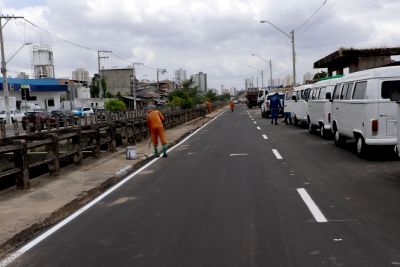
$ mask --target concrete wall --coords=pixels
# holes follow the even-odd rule
[[[116,95],[119,91],[121,95],[131,95],[131,89],[132,69],[111,69],[109,70],[102,70],[101,72],[106,81],[107,85],[107,89],[111,94]]]

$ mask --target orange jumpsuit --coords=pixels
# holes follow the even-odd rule
[[[234,102],[231,100],[229,103],[232,113],[234,109]]]
[[[150,129],[152,141],[153,145],[157,146],[158,144],[158,137],[160,137],[161,143],[162,145],[167,144],[167,140],[166,139],[162,122],[164,121],[164,117],[162,113],[157,110],[153,110],[148,113],[147,120],[147,124],[149,129]]]
[[[210,101],[208,101],[206,102],[208,113],[211,113],[212,111],[212,105]]]

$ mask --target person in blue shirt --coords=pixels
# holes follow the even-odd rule
[[[270,101],[271,117],[271,124],[273,124],[278,125],[277,120],[279,109],[280,108],[282,108],[282,105],[280,100],[279,95],[280,94],[276,93],[271,97]]]

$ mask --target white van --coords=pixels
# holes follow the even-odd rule
[[[390,93],[390,99],[397,102],[397,117],[396,122],[397,140],[397,144],[395,147],[395,152],[400,158],[400,86],[396,88],[398,89],[393,88]]]
[[[263,103],[267,94],[268,94],[268,89],[264,88],[262,88],[258,90],[257,104],[260,108]]]
[[[284,110],[291,113],[291,117],[294,121],[295,125],[301,124],[302,125],[307,123],[307,114],[308,104],[307,102],[310,89],[312,85],[308,83],[307,85],[303,85],[295,87],[293,91],[286,92],[285,103]]]
[[[396,124],[396,117],[397,111],[396,103],[389,100],[391,91],[400,87],[400,66],[392,66],[373,69],[352,73],[343,77],[335,87],[333,94],[331,114],[332,112],[332,131],[334,135],[334,141],[336,145],[341,145],[348,139],[355,139],[357,146],[357,153],[361,156],[367,154],[369,146],[381,146],[385,145],[389,146],[397,144]]]
[[[331,107],[332,103],[330,101],[334,89],[340,78],[331,78],[324,80],[320,81],[313,84],[309,94],[307,114],[307,120],[308,124],[309,132],[312,133],[317,129],[322,137],[325,138],[329,137],[331,130]]]

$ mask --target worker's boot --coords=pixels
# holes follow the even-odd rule
[[[154,155],[155,157],[159,157],[160,155],[158,152],[157,146],[155,144],[154,146]]]
[[[162,147],[163,157],[165,157],[163,158],[168,157],[167,152],[167,144],[163,144]]]

